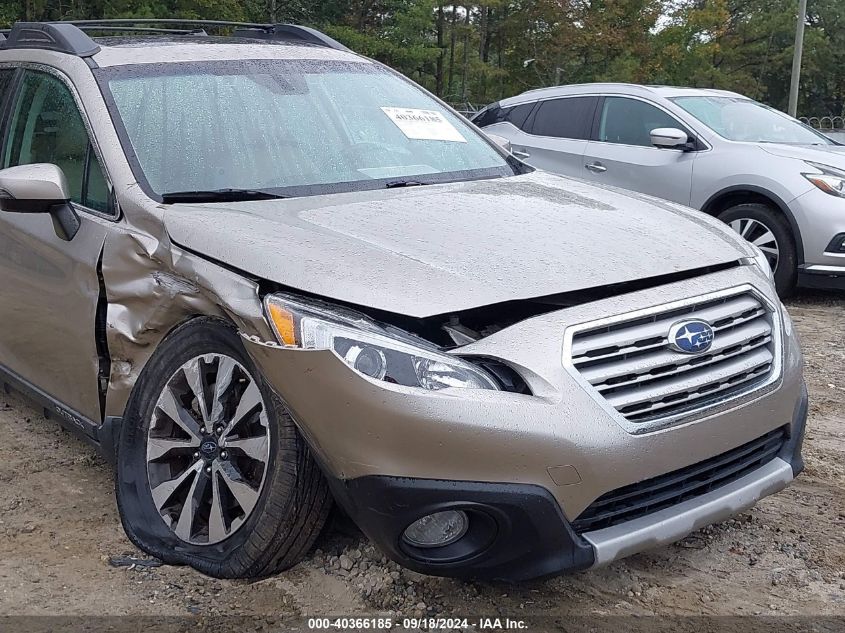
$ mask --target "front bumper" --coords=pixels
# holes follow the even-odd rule
[[[593,546],[595,554],[594,566],[600,566],[653,547],[670,544],[703,527],[726,519],[753,506],[758,500],[782,490],[805,468],[801,453],[808,412],[808,395],[805,387],[788,428],[789,437],[776,457],[747,475],[704,494],[689,499],[673,506],[621,524],[583,534],[584,538]]]
[[[634,435],[609,412],[606,405],[567,370],[562,361],[566,328],[607,316],[643,309],[730,288],[751,285],[776,305],[771,287],[753,267],[743,266],[698,278],[578,306],[523,321],[462,349],[468,353],[498,358],[519,370],[535,396],[480,390],[448,390],[429,392],[371,381],[350,370],[333,352],[288,349],[245,338],[245,344],[259,367],[283,399],[334,486],[336,495],[370,537],[407,566],[421,569],[403,553],[394,533],[381,534],[377,525],[404,521],[409,513],[420,509],[410,492],[406,500],[396,482],[429,480],[458,496],[435,497],[441,502],[475,502],[462,491],[464,484],[518,486],[517,496],[538,498],[528,511],[520,503],[508,502],[521,509],[504,530],[523,530],[534,514],[555,518],[544,523],[554,526],[557,541],[537,525],[520,537],[529,545],[549,552],[522,566],[516,561],[441,563],[423,570],[439,574],[523,578],[594,565],[597,547],[566,531],[566,526],[605,493],[707,460],[762,436],[792,420],[803,390],[802,357],[788,323],[784,328],[780,378],[774,385],[751,400],[666,428]],[[391,479],[391,493],[373,493],[373,482]],[[660,542],[674,538],[684,529],[678,522]],[[692,529],[711,514],[689,521]],[[790,437],[795,435],[798,422],[791,421]],[[753,494],[773,492],[766,485]],[[739,507],[735,500],[717,506]],[[583,554],[585,546],[594,560]]]
[[[845,235],[845,200],[831,196],[815,188],[793,200],[790,205],[800,230],[804,259],[804,263],[799,266],[799,285],[806,287],[832,289],[845,289],[845,253],[836,248],[843,243],[835,238]]]
[[[759,500],[782,489],[804,469],[801,450],[807,413],[807,397],[805,389],[788,427],[790,436],[777,456],[756,470],[728,484],[663,510],[609,528],[577,534],[550,493],[540,486],[435,480],[381,476],[367,476],[346,481],[330,477],[330,482],[335,498],[366,535],[394,560],[411,569],[433,575],[513,581],[533,579],[600,566],[645,550],[677,541],[695,530],[727,518],[751,507]],[[422,515],[457,508],[468,513],[471,526],[481,518],[493,521],[475,532],[468,530],[464,547],[432,553],[410,547],[401,540],[404,529]]]
[[[347,481],[331,478],[330,482],[334,497],[370,540],[395,561],[410,569],[431,575],[516,581],[545,577],[568,571],[585,569],[593,565],[596,559],[593,546],[573,531],[554,498],[545,488],[533,485],[434,480],[380,476],[368,476]],[[429,513],[459,508],[468,514],[470,527],[465,536],[452,546],[423,550],[408,546],[402,539],[402,533],[409,524]]]
[[[624,557],[650,548],[675,542],[695,530],[727,518],[752,506],[760,499],[783,489],[795,477],[791,465],[779,457],[749,475],[706,494],[689,500],[647,516],[624,523],[584,534],[584,538],[594,547],[596,565],[606,564]]]
[[[845,260],[843,260],[843,264],[838,266],[814,264],[804,264],[799,267],[799,285],[806,288],[845,290]]]

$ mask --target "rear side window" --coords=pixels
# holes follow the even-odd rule
[[[504,120],[511,123],[518,128],[525,130],[526,128],[526,121],[536,105],[536,101],[532,103],[522,104],[509,108]]]
[[[0,69],[0,106],[6,100],[15,70],[6,68],[8,69]]]
[[[535,135],[582,140],[589,139],[597,97],[570,97],[565,98],[547,100],[540,103],[533,119],[533,125],[529,132]]]
[[[472,122],[481,127],[485,127],[499,122],[502,120],[503,114],[506,110],[501,108],[496,104],[488,107],[478,114],[471,117]]]
[[[599,127],[598,140],[604,142],[652,147],[650,132],[657,128],[677,128],[688,132],[676,119],[657,107],[636,99],[616,97],[607,97],[604,102]]]
[[[519,128],[524,130],[526,121],[537,102],[530,103],[517,105],[503,108],[497,105],[491,106],[482,112],[478,117],[474,119],[474,123],[480,127],[484,127],[498,123],[505,122],[509,122]]]
[[[13,89],[13,81],[16,70],[9,68],[0,69],[0,119],[4,118],[7,101],[12,95]],[[2,152],[2,148],[0,148],[0,152]]]

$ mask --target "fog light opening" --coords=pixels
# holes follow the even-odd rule
[[[468,529],[469,521],[467,514],[461,510],[447,510],[424,516],[408,526],[403,533],[403,539],[407,544],[417,548],[428,548],[443,547],[455,543],[465,535]]]

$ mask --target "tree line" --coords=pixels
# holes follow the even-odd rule
[[[567,83],[608,81],[712,87],[734,90],[786,110],[798,0],[491,0],[481,3],[445,4],[436,0],[247,0],[0,0],[0,23],[7,26],[16,20],[36,20],[162,17],[270,22],[293,22],[318,27],[356,51],[389,64],[453,104],[483,104],[536,87]],[[845,0],[809,0],[799,114],[807,116],[842,115],[845,108]]]

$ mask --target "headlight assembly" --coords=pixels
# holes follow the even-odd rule
[[[821,164],[807,161],[808,164],[823,173],[819,174],[813,173],[802,173],[804,177],[824,192],[837,197],[845,198],[845,171]]]
[[[351,369],[371,379],[429,390],[438,390],[450,387],[499,390],[497,382],[483,370],[459,358],[440,352],[436,347],[401,330],[381,326],[363,315],[326,304],[311,303],[283,294],[271,294],[265,298],[265,309],[279,342],[287,346],[313,350],[333,350]]]

